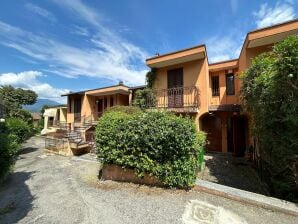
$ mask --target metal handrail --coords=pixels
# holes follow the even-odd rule
[[[154,97],[150,96],[146,99],[146,104],[147,108],[183,108],[187,107],[198,108],[200,105],[199,88],[196,86],[188,86],[184,87],[179,87],[164,89],[153,89],[153,93]]]

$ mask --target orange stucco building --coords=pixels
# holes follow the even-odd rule
[[[253,58],[262,53],[271,50],[274,43],[278,42],[284,39],[288,36],[298,34],[298,20],[296,20],[249,32],[246,37],[239,58],[232,60],[214,63],[209,63],[205,45],[201,45],[162,55],[155,56],[146,60],[146,64],[151,68],[156,70],[156,78],[154,82],[153,88],[156,94],[156,107],[163,108],[179,114],[187,114],[193,117],[198,128],[206,132],[208,142],[207,149],[212,151],[229,152],[239,156],[243,155],[246,149],[252,145],[249,130],[249,116],[242,113],[240,103],[240,96],[241,82],[239,75],[248,68]]]
[[[249,32],[246,36],[239,58],[227,61],[212,63],[208,62],[207,50],[205,45],[201,45],[161,55],[159,55],[146,59],[146,65],[156,71],[156,77],[154,81],[153,88],[156,98],[151,106],[173,112],[179,114],[191,116],[199,129],[207,133],[208,144],[206,148],[211,151],[228,152],[241,156],[252,144],[249,131],[249,116],[242,112],[240,104],[240,96],[241,82],[239,75],[248,68],[253,58],[262,53],[271,50],[274,43],[281,41],[290,35],[298,35],[298,19],[284,23]],[[133,100],[134,94],[138,89],[145,88],[142,86],[129,88],[121,83],[119,85],[66,94],[67,98],[67,121],[70,130],[79,129],[85,133],[96,124],[96,120],[100,117],[107,108],[117,105],[131,105]]]
[[[81,127],[85,123],[92,124],[93,121],[97,121],[107,109],[113,106],[121,105],[125,106],[129,105],[129,87],[125,86],[121,81],[118,85],[105,87],[101,88],[93,89],[77,92],[71,92],[62,96],[67,96],[67,122],[71,131],[77,127]]]

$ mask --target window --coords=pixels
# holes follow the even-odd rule
[[[226,94],[229,95],[234,95],[235,93],[234,78],[234,74],[232,73],[228,73],[230,74],[226,74]]]
[[[213,76],[211,77],[212,81],[211,79],[212,83],[212,96],[219,96],[219,76]]]

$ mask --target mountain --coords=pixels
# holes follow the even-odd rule
[[[32,105],[25,105],[24,104],[23,109],[29,110],[31,112],[40,112],[41,109],[43,105],[53,106],[60,105],[61,105],[61,104],[55,101],[46,99],[38,99],[36,103]]]

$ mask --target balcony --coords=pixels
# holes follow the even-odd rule
[[[149,109],[165,109],[165,110],[179,113],[186,112],[197,112],[199,108],[200,105],[199,88],[195,86],[188,86],[186,87],[178,87],[166,89],[159,89],[153,90],[153,96],[149,96],[145,101],[145,107]]]

